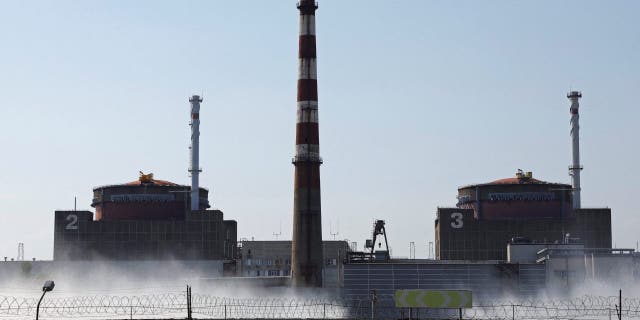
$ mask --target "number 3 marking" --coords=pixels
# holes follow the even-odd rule
[[[452,228],[457,229],[462,228],[463,226],[463,217],[462,213],[458,212],[455,212],[451,214],[451,219],[453,220],[450,224]]]
[[[69,221],[65,228],[67,230],[77,230],[78,228],[78,223],[77,225],[78,220],[78,216],[74,214],[73,214],[66,216],[66,221]]]

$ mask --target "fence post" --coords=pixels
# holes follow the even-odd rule
[[[374,320],[375,320],[375,312],[376,304],[377,300],[376,291],[375,289],[372,290],[371,307],[371,319]]]
[[[227,306],[225,303],[224,308],[224,319],[227,319]]]
[[[133,306],[130,306],[130,320],[134,319],[133,318],[132,315],[133,313],[132,308],[133,310]]]
[[[620,289],[619,294],[619,300],[618,304],[615,305],[616,311],[616,313],[618,320],[621,320],[622,318],[622,293]]]
[[[326,319],[326,303],[323,303],[323,319]]]
[[[512,304],[512,320],[515,320],[515,305]]]
[[[191,287],[187,285],[187,318],[188,320],[192,320],[192,316],[191,301]]]

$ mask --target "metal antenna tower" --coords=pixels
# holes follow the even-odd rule
[[[277,233],[274,232],[273,234],[276,238],[277,241],[278,239],[278,237],[282,234],[281,225],[281,221],[279,227],[279,232]]]
[[[330,235],[334,236],[333,237],[333,240],[336,240],[336,237],[339,233],[339,223],[338,221],[337,228],[337,229],[335,233],[333,233],[331,225],[331,222],[330,225]]]

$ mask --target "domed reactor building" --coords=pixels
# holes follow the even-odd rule
[[[586,248],[611,248],[611,210],[607,208],[576,208],[572,207],[574,188],[568,184],[546,182],[534,178],[531,172],[518,171],[515,177],[502,179],[487,183],[464,186],[458,189],[458,202],[454,208],[437,208],[435,249],[436,259],[447,260],[507,260],[507,243],[512,242],[539,243],[581,243]]]
[[[95,209],[95,221],[92,211],[55,211],[54,260],[161,260],[166,259],[189,260],[218,260],[233,259],[235,255],[237,223],[232,220],[223,220],[223,212],[219,210],[209,210],[208,190],[199,188],[201,210],[193,211],[189,208],[190,186],[177,184],[166,181],[153,179],[152,175],[141,175],[139,180],[127,183],[94,188],[92,205]]]
[[[532,173],[519,170],[514,178],[501,179],[488,183],[465,186],[458,189],[458,202],[455,208],[438,208],[435,224],[435,254],[437,259],[448,260],[507,260],[507,244],[580,244],[589,249],[610,249],[612,240],[611,235],[611,210],[607,208],[594,208],[586,209],[581,207],[581,194],[580,173],[583,168],[580,163],[579,140],[579,103],[582,93],[578,91],[571,91],[566,95],[571,104],[569,109],[572,164],[568,167],[572,184],[551,183],[535,179]]]
[[[95,210],[95,215],[90,211],[56,211],[54,233],[54,260],[231,260],[235,259],[237,240],[237,221],[223,219],[223,212],[219,210],[209,210],[208,190],[198,186],[198,176],[201,171],[198,164],[199,138],[199,109],[202,99],[198,96],[192,96],[189,100],[191,104],[191,164],[189,169],[192,185],[182,185],[167,181],[154,179],[153,174],[145,174],[141,172],[138,180],[126,183],[97,187],[93,189],[93,199],[91,205]]]
[[[190,187],[162,180],[154,180],[152,174],[147,175],[141,174],[138,180],[122,184],[97,187],[93,191],[94,196],[91,206],[96,209],[96,220],[106,221],[129,220],[184,220],[184,214],[189,205]],[[199,200],[200,208],[210,208],[208,200],[208,190],[199,187]]]

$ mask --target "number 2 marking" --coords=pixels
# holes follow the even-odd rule
[[[78,216],[74,214],[71,214],[66,217],[66,221],[69,221],[65,228],[67,230],[77,230],[78,228],[78,223],[77,225],[78,220]]]
[[[455,212],[451,214],[451,219],[453,220],[450,224],[452,228],[457,229],[462,228],[463,226],[463,217],[462,213],[458,212]]]

